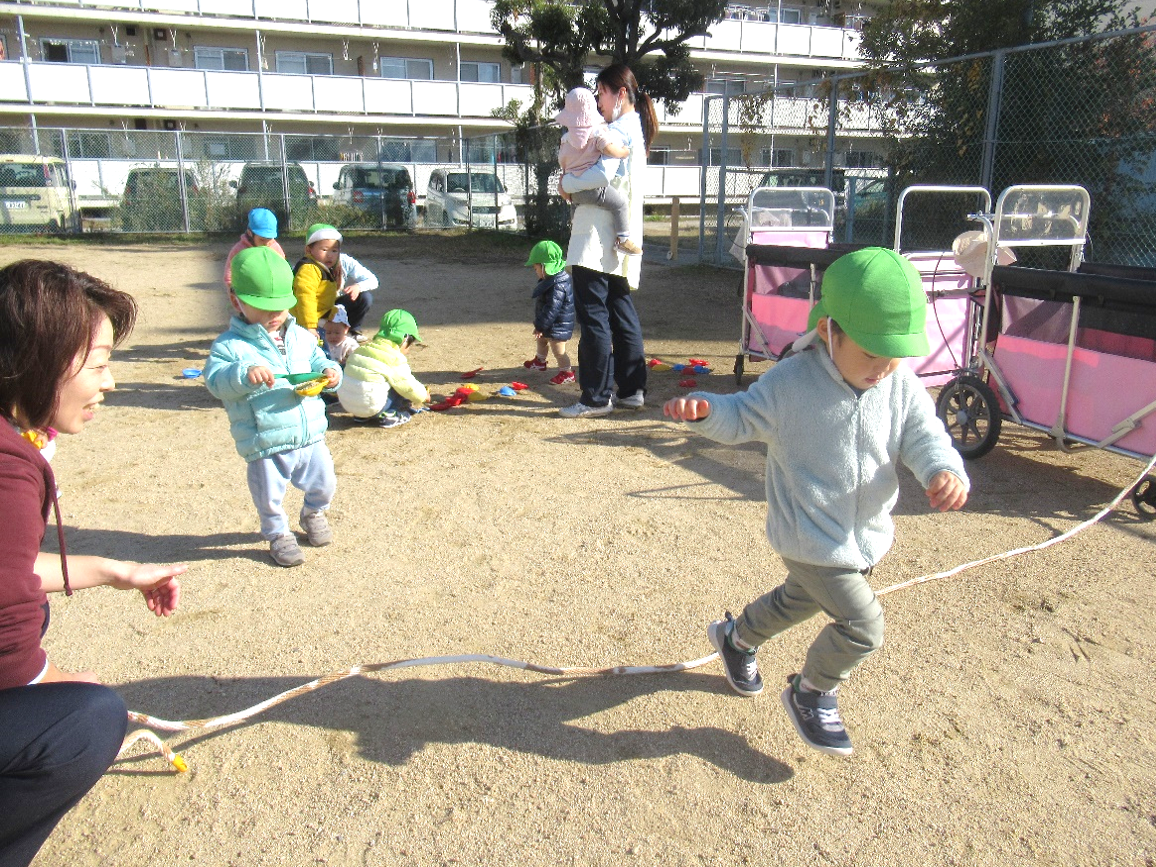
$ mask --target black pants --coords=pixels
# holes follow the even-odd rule
[[[63,815],[89,791],[115,759],[127,729],[127,710],[121,697],[108,687],[81,683],[54,683],[0,690],[0,867],[27,867]]]
[[[337,295],[335,303],[345,307],[350,323],[351,329],[359,329],[372,304],[373,299],[372,292],[362,291],[355,300],[350,300],[348,296],[343,293]]]
[[[577,318],[581,328],[578,352],[578,381],[582,389],[580,402],[589,406],[605,406],[611,399],[613,383],[617,384],[618,397],[623,398],[645,392],[648,369],[646,363],[640,322],[632,301],[628,282],[625,278],[574,265],[572,270]]]

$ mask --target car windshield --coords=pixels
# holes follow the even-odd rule
[[[356,185],[367,189],[384,189],[390,187],[403,186],[407,187],[411,185],[408,173],[405,169],[374,168],[359,171],[356,181]]]
[[[253,183],[280,184],[283,177],[282,168],[278,166],[245,166],[242,173],[246,183]],[[304,169],[297,165],[287,166],[289,177],[292,182],[298,183],[306,180]]]
[[[13,163],[0,167],[0,187],[48,187],[49,167],[43,164],[29,164]]]
[[[465,192],[470,188],[475,193],[499,193],[504,192],[504,188],[496,175],[487,173],[474,173],[456,172],[447,174],[447,188],[449,192]]]

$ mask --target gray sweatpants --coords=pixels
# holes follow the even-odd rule
[[[621,238],[629,238],[629,226],[628,199],[621,191],[611,186],[606,186],[578,192],[569,195],[573,204],[593,205],[608,210],[611,214],[615,234]]]
[[[846,680],[853,669],[883,644],[884,620],[882,608],[864,573],[839,567],[824,567],[801,563],[783,558],[789,572],[784,583],[750,603],[736,621],[735,630],[739,639],[748,645],[758,646],[789,628],[821,612],[833,619],[821,631],[809,649],[802,674],[815,687],[823,691],[833,690]]]

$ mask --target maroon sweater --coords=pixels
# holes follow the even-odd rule
[[[35,569],[35,562],[45,533],[55,482],[51,468],[34,446],[20,436],[5,419],[0,418],[0,690],[25,685],[39,675],[47,657],[39,644],[48,618],[47,598]]]

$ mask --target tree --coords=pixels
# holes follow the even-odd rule
[[[492,13],[492,24],[505,40],[504,57],[514,64],[531,63],[539,70],[540,97],[534,107],[540,112],[542,100],[550,96],[558,104],[566,91],[583,83],[583,72],[591,56],[629,65],[643,89],[652,99],[661,100],[672,114],[703,81],[703,75],[691,64],[688,40],[706,34],[710,25],[722,19],[728,0],[576,0],[496,0]]]
[[[1143,191],[1135,167],[1156,150],[1156,54],[1151,33],[1072,42],[1028,51],[1006,50],[1037,43],[1071,39],[1140,25],[1137,11],[1127,9],[1127,0],[892,0],[864,28],[861,48],[869,68],[862,87],[884,106],[880,115],[889,125],[888,167],[895,173],[897,187],[912,183],[987,183],[995,194],[1012,183],[1081,183],[1093,193],[1093,237],[1108,224],[1122,225]],[[990,101],[994,75],[999,75],[998,101]],[[988,124],[992,105],[998,110],[994,124]]]

